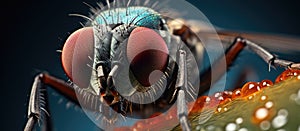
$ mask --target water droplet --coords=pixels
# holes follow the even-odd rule
[[[254,116],[254,118],[259,121],[261,121],[265,119],[266,119],[269,114],[269,113],[268,109],[264,108],[259,108],[255,111]]]
[[[279,128],[283,126],[287,123],[287,117],[282,115],[279,115],[275,117],[272,122],[272,126],[275,128]]]
[[[214,98],[218,101],[221,103],[219,104],[225,103],[231,101],[232,96],[232,92],[230,91],[226,91],[222,92],[218,92],[214,94]]]
[[[261,90],[259,84],[256,82],[249,82],[245,84],[242,88],[241,92],[242,96],[248,96],[260,90]]]
[[[263,101],[267,99],[267,96],[263,95],[262,97],[261,95],[261,100]]]
[[[229,123],[228,125],[227,123],[225,130],[228,131],[233,131],[237,130],[238,126],[234,123]]]
[[[290,100],[295,101],[297,97],[297,95],[295,94],[291,94],[290,96]]]
[[[221,92],[216,92],[214,95],[215,98],[217,98],[223,95],[222,94]]]
[[[300,80],[300,75],[298,75],[297,79]],[[300,130],[299,129],[299,131],[300,131]]]
[[[298,91],[298,96],[300,99],[300,88]],[[299,74],[299,76],[300,76],[300,75]]]
[[[208,105],[211,101],[211,98],[208,96],[202,96],[198,98],[195,103],[193,107],[191,112],[200,112],[204,106]]]
[[[263,130],[269,130],[271,126],[271,125],[269,121],[262,121],[260,124],[260,128]]]
[[[236,119],[236,124],[242,124],[243,123],[243,119],[240,117]]]
[[[284,129],[279,129],[276,131],[287,131]]]
[[[280,75],[276,78],[275,83],[277,83],[284,80],[288,79],[288,78],[297,76],[297,78],[300,73],[300,70],[296,69],[288,69],[286,70]]]
[[[235,89],[232,94],[232,97],[233,99],[241,96],[241,89]]]
[[[260,82],[259,86],[262,88],[268,87],[273,85],[273,82],[270,80],[264,80]]]
[[[248,99],[249,100],[253,99],[253,96],[249,96]]]
[[[265,103],[265,107],[269,109],[273,107],[274,103],[271,101],[267,101],[269,102]]]
[[[300,98],[298,96],[296,99],[295,97],[295,101],[299,106],[300,104]]]
[[[222,110],[227,111],[229,109],[226,107]]]
[[[248,129],[246,128],[241,128],[237,131],[248,131]]]
[[[278,115],[281,115],[287,117],[288,115],[288,111],[285,109],[281,109],[278,111]]]
[[[222,108],[220,107],[218,107],[217,110],[219,112],[221,112]]]

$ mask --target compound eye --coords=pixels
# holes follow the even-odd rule
[[[62,65],[65,72],[70,79],[76,84],[81,87],[86,88],[88,87],[91,73],[91,69],[86,65],[88,64],[92,65],[92,61],[89,59],[89,55],[92,59],[93,55],[93,48],[94,44],[93,28],[91,27],[86,27],[78,30],[74,32],[69,36],[64,45],[62,52],[61,61],[62,59]]]
[[[168,60],[168,55],[169,53],[168,48],[164,40],[158,33],[151,29],[143,27],[136,27],[131,33],[128,39],[127,50],[127,57],[130,63],[130,68],[133,74],[140,84],[147,87],[153,84],[159,80],[163,74],[162,72],[164,72],[167,66]]]

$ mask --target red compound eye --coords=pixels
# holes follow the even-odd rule
[[[128,39],[127,50],[127,57],[130,63],[130,68],[133,74],[140,84],[147,87],[159,80],[163,74],[162,73],[166,68],[168,60],[168,54],[169,54],[167,46],[165,42],[161,36],[158,33],[151,29],[143,27],[137,27],[137,28],[133,30]]]
[[[93,57],[93,44],[94,40],[93,33],[93,28],[91,27],[86,27],[78,30],[71,34],[66,41],[63,48],[62,53],[61,60],[62,58],[62,65],[65,72],[70,79],[75,83],[81,87],[85,88],[88,87],[90,77],[91,73],[91,69],[86,65],[88,64],[92,65],[92,61],[87,57]]]

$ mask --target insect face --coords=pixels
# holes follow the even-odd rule
[[[66,73],[75,84],[93,94],[98,95],[101,103],[100,111],[105,118],[112,119],[120,113],[124,116],[135,117],[149,118],[149,116],[156,112],[164,112],[175,102],[179,87],[174,88],[177,83],[188,87],[183,90],[188,90],[189,94],[186,101],[194,101],[197,95],[199,76],[198,64],[194,55],[186,45],[181,39],[170,32],[169,28],[165,22],[167,17],[163,16],[157,12],[150,8],[137,6],[123,8],[114,8],[96,12],[92,18],[89,18],[89,23],[85,27],[74,32],[67,41],[63,49],[62,62]],[[187,83],[177,82],[178,68],[179,68],[178,61],[183,58],[187,60],[187,72],[192,75],[187,75]],[[105,112],[117,112],[105,116]],[[187,56],[179,58],[182,54]],[[145,111],[148,107],[151,111]],[[88,64],[91,68],[86,68]]]
[[[169,52],[165,39],[169,39],[169,35],[165,35],[163,39],[160,33],[167,30],[165,23],[158,13],[149,8],[141,7],[131,7],[127,8],[117,8],[96,14],[94,20],[90,22],[92,27],[85,27],[75,32],[69,37],[64,46],[62,56],[62,62],[66,73],[74,83],[96,95],[100,95],[100,100],[110,106],[115,106],[114,110],[118,112],[127,112],[118,108],[128,102],[123,100],[122,95],[130,96],[135,92],[146,92],[151,88],[150,86],[162,79],[166,79],[164,72],[166,71],[169,62],[168,57]],[[130,83],[123,84],[124,78],[116,79],[112,78],[117,74],[121,74],[119,70],[128,70],[127,74],[129,78]],[[91,68],[86,68],[87,64],[91,66]],[[129,67],[129,70],[123,67]]]

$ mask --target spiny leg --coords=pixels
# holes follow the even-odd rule
[[[245,47],[249,47],[249,49],[253,52],[254,52],[260,57],[267,63],[269,64],[269,71],[271,66],[279,66],[287,68],[296,68],[300,69],[300,63],[296,63],[278,58],[262,47],[257,44],[252,42],[249,40],[239,37],[237,37],[231,46],[226,50],[225,55],[220,57],[217,61],[213,63],[211,67],[207,69],[204,73],[202,73],[200,77],[201,78],[199,92],[198,96],[199,95],[200,96],[211,87],[211,84],[214,83],[221,78],[226,71],[230,68],[232,64],[239,54]],[[225,68],[218,68],[225,65],[219,64],[224,62],[225,61],[227,65],[225,69],[227,69],[225,70],[220,70],[218,69],[223,69]],[[211,72],[212,68],[213,70],[217,70],[219,71],[215,71],[216,73],[217,74],[213,74]],[[215,76],[213,80],[212,81],[211,77],[213,75]]]
[[[300,69],[300,63],[294,63],[294,62],[281,59],[278,58],[262,47],[255,43],[249,40],[241,38],[238,38],[238,40],[243,42],[244,43],[248,46],[250,50],[254,52],[259,56],[267,63],[269,64],[269,72],[272,65],[273,66],[280,66],[286,68],[295,68]]]
[[[28,108],[28,120],[24,129],[24,131],[32,131],[36,123],[41,119],[42,115],[43,112],[45,117],[44,120],[43,118],[45,125],[45,130],[51,130],[51,120],[48,111],[48,101],[46,97],[47,91],[44,84],[41,81],[42,75],[39,75],[35,77],[33,85],[31,91],[29,103]]]
[[[51,126],[50,113],[48,107],[48,103],[47,90],[46,85],[50,86],[51,87],[59,92],[73,102],[79,106],[80,106],[79,103],[78,99],[84,100],[80,103],[86,108],[92,110],[99,110],[100,105],[99,107],[100,102],[99,101],[99,97],[88,92],[80,88],[74,84],[71,84],[62,80],[45,73],[41,73],[35,77],[30,96],[29,100],[28,109],[28,116],[27,114],[28,119],[24,129],[24,131],[30,131],[33,129],[37,122],[41,120],[42,116],[44,116],[44,120],[43,118],[44,123],[43,127],[45,127],[45,130],[52,130]],[[78,97],[82,97],[77,99],[76,94],[78,94]]]
[[[185,93],[183,89],[187,88],[187,75],[186,58],[186,52],[182,50],[179,50],[179,58],[178,63],[179,67],[178,76],[176,83],[176,93],[178,89],[177,104],[177,113],[180,124],[182,128],[182,130],[186,131],[190,131],[191,127],[189,122],[188,119],[188,111],[186,102]]]

